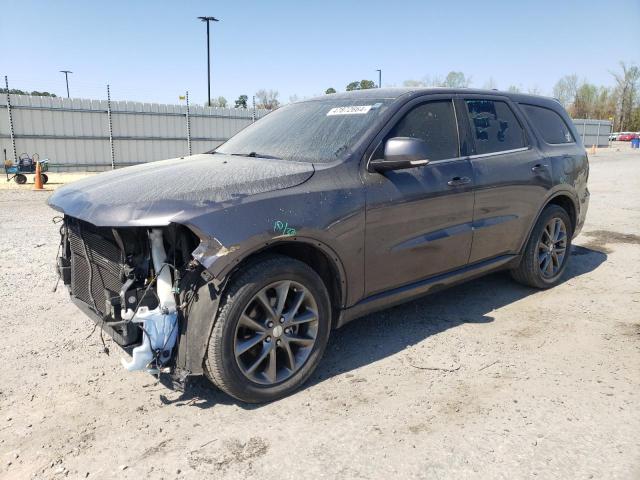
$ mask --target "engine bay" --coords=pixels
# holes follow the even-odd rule
[[[115,228],[99,227],[66,215],[61,225],[61,242],[57,262],[59,275],[75,303],[86,312],[121,346],[131,350],[132,360],[121,359],[126,370],[145,370],[155,373],[171,364],[180,330],[181,312],[195,286],[198,275],[190,275],[198,270],[199,264],[192,258],[192,253],[199,243],[198,237],[185,227],[173,224],[157,228],[135,227]]]

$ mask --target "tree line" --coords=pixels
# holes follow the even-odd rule
[[[576,74],[566,75],[559,79],[553,87],[552,96],[558,100],[573,118],[609,119],[614,123],[613,131],[640,131],[640,67],[620,62],[618,71],[610,72],[614,80],[614,86],[596,85],[578,77]],[[461,72],[451,71],[444,77],[427,77],[422,80],[407,80],[402,84],[407,87],[469,87],[472,82],[472,78]],[[536,86],[526,88],[526,93],[540,95],[544,93]],[[491,78],[482,87],[486,89],[496,89],[498,84]],[[506,90],[512,92],[522,92],[522,87],[511,85]]]
[[[576,74],[566,75],[559,79],[553,87],[552,96],[558,100],[568,112],[572,118],[610,119],[614,124],[613,131],[640,131],[640,68],[620,62],[618,71],[610,72],[615,82],[613,87],[592,84],[585,79],[580,80]],[[451,71],[445,76],[427,76],[420,80],[404,80],[403,87],[438,87],[463,88],[472,86],[472,77],[460,71]],[[351,82],[344,89],[348,91],[377,87],[372,80],[363,80],[359,82]],[[498,89],[495,79],[491,78],[481,86],[486,89]],[[526,89],[526,93],[540,95],[544,93],[536,85]],[[510,85],[505,89],[510,92],[523,92],[522,86]],[[326,94],[336,93],[335,88],[330,88],[325,91]]]
[[[256,108],[261,109],[274,110],[280,106],[279,93],[277,90],[272,90],[260,89],[255,94]],[[230,108],[230,105],[227,99],[223,95],[209,100],[209,106],[213,107]],[[249,108],[249,99],[247,94],[241,94],[234,102],[233,108],[242,108],[246,109]]]
[[[54,94],[46,91],[41,92],[37,91],[25,91],[18,89],[9,89],[8,92],[9,94],[22,95],[40,96],[51,97],[58,97]],[[7,94],[7,89],[5,88],[0,88],[0,94]]]
[[[580,80],[576,74],[565,75],[557,81],[553,88],[552,96],[558,100],[567,110],[572,118],[611,119],[614,124],[613,131],[640,131],[640,67],[620,62],[618,71],[610,72],[614,81],[614,86],[605,86],[592,84],[585,79]],[[441,87],[462,88],[472,86],[472,77],[460,71],[450,71],[446,76],[427,76],[420,80],[404,80],[403,87]],[[278,108],[281,104],[278,91],[271,89],[260,89],[254,94],[256,108],[270,110]],[[376,82],[367,79],[347,83],[344,90],[351,91],[377,88]],[[234,108],[249,108],[249,96],[242,93],[233,103]],[[11,88],[9,94],[49,96],[56,97],[52,93],[35,91],[29,92]],[[220,96],[209,101],[210,106],[227,108],[232,107],[225,97]],[[497,83],[491,78],[481,86],[487,89],[497,89]],[[527,93],[540,95],[544,93],[536,86],[525,89]],[[510,85],[505,90],[512,92],[519,92],[523,90],[522,86]],[[337,92],[336,88],[330,87],[325,90],[325,94],[332,94]],[[298,97],[294,95],[289,98],[290,103],[297,101]],[[0,94],[7,94],[6,89],[0,89]]]
[[[563,76],[553,87],[553,95],[567,110],[573,118],[586,118],[611,119],[614,124],[613,131],[640,131],[640,68],[634,65],[630,66],[620,61],[620,71],[610,72],[615,81],[615,85],[611,87],[593,85],[585,80],[579,80],[576,74]]]

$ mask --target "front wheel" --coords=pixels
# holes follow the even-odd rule
[[[233,279],[223,297],[210,339],[205,362],[205,371],[209,379],[222,390],[241,401],[255,403],[270,401],[290,394],[304,383],[317,367],[328,341],[331,321],[330,301],[326,286],[316,272],[303,262],[284,256],[270,256],[252,265]]]
[[[513,278],[520,283],[537,288],[544,289],[552,287],[558,284],[567,266],[570,257],[571,239],[573,234],[571,221],[567,213],[562,207],[555,205],[549,205],[542,212],[532,232],[525,248],[521,262],[511,273]]]

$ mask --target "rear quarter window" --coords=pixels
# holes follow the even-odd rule
[[[562,117],[556,112],[550,109],[543,107],[526,104],[521,104],[523,110],[534,127],[539,133],[544,141],[549,144],[564,144],[576,142],[570,130]]]

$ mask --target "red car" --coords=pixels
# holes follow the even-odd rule
[[[618,141],[630,141],[636,138],[639,138],[640,136],[638,133],[627,132],[620,134],[618,137]]]

